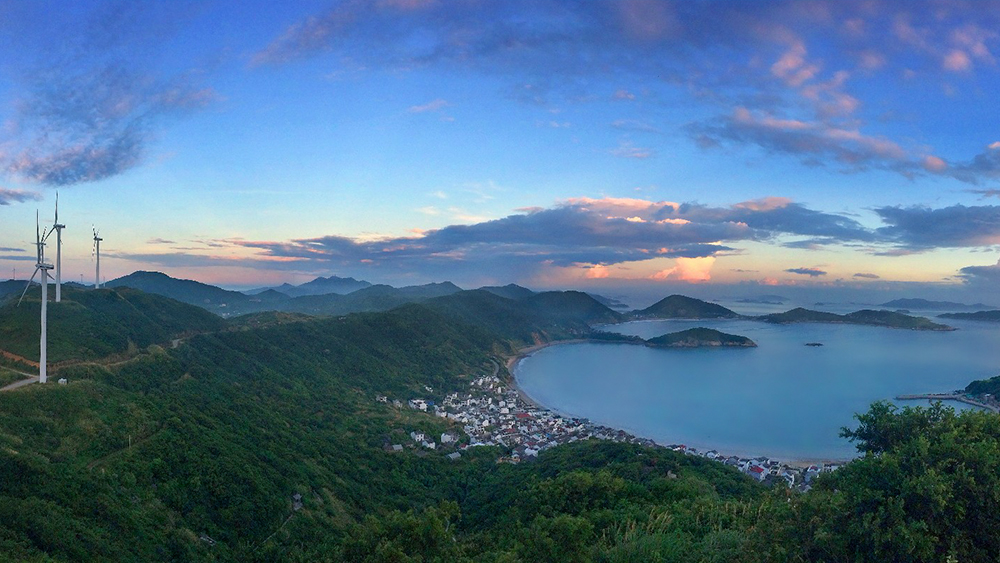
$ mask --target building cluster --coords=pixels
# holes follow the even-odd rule
[[[432,400],[421,398],[410,399],[405,403],[377,395],[378,402],[390,403],[399,408],[406,407],[447,419],[462,427],[469,438],[468,442],[462,441],[460,436],[449,432],[443,433],[438,440],[419,431],[412,431],[409,436],[415,446],[432,451],[446,445],[455,450],[447,456],[458,460],[463,449],[480,446],[498,446],[511,451],[510,455],[502,457],[499,461],[515,463],[535,457],[543,450],[559,445],[592,438],[638,444],[651,447],[665,447],[684,454],[702,457],[729,465],[761,482],[782,480],[791,488],[808,490],[814,478],[821,473],[836,470],[836,464],[822,464],[800,467],[761,457],[726,456],[715,450],[703,451],[683,445],[662,446],[648,439],[637,437],[625,431],[594,424],[587,419],[563,416],[524,400],[519,391],[496,375],[484,375],[473,379],[467,392],[448,394],[439,404]],[[392,451],[403,451],[403,444],[391,444]]]

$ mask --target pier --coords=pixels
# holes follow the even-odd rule
[[[895,397],[896,400],[933,400],[944,401],[948,400],[961,402],[967,404],[985,409],[995,413],[1000,413],[1000,408],[969,398],[962,394],[937,393],[935,394],[916,394],[900,395]]]

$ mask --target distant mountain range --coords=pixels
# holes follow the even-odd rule
[[[296,297],[308,295],[322,295],[334,293],[343,295],[372,286],[370,282],[356,279],[352,277],[344,278],[336,276],[320,277],[297,286],[286,283],[279,286],[259,288],[244,292],[249,295],[256,295],[271,290],[278,292],[290,297]]]

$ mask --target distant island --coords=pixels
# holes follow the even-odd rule
[[[948,313],[937,315],[941,318],[945,318],[980,321],[995,322],[1000,322],[1000,310],[988,310],[966,313]]]
[[[819,342],[808,342],[804,345],[810,347],[820,347],[824,346],[824,344]]]
[[[845,315],[810,310],[802,308],[797,308],[786,312],[766,315],[756,318],[763,321],[776,324],[786,324],[808,322],[852,324],[916,330],[947,331],[956,330],[952,327],[934,322],[926,318],[912,316],[892,311],[867,309],[853,312]]]
[[[754,304],[783,305],[788,299],[779,295],[759,295],[761,296],[743,298],[735,301],[739,303]]]
[[[934,301],[917,298],[904,298],[902,299],[896,299],[882,304],[881,307],[893,309],[926,310],[979,310],[994,309],[996,308],[980,303],[970,305],[961,303],[946,301]]]
[[[742,318],[739,314],[723,306],[693,298],[675,294],[667,297],[648,307],[633,313],[634,317],[642,319],[705,319],[728,318]]]
[[[756,343],[750,339],[743,336],[728,334],[713,329],[698,327],[659,336],[646,341],[648,346],[656,348],[683,348],[706,347],[757,347]]]

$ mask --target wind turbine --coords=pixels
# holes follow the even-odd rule
[[[53,266],[44,262],[45,236],[39,232],[38,217],[36,211],[36,235],[37,259],[36,268],[28,282],[18,302],[19,306],[36,275],[41,271],[41,319],[39,373],[39,382],[44,384],[47,380],[47,313],[48,291],[47,283],[50,276],[48,272]]]
[[[96,258],[95,290],[101,287],[100,278],[100,243],[103,239],[99,237],[99,233],[95,228],[93,231],[94,251]]]
[[[56,287],[55,296],[55,302],[61,302],[61,232],[65,225],[59,223],[58,216],[58,192],[56,192],[55,219],[54,220],[53,229],[56,233],[57,239],[56,243],[57,247],[57,252],[55,268],[56,275],[55,276]]]

